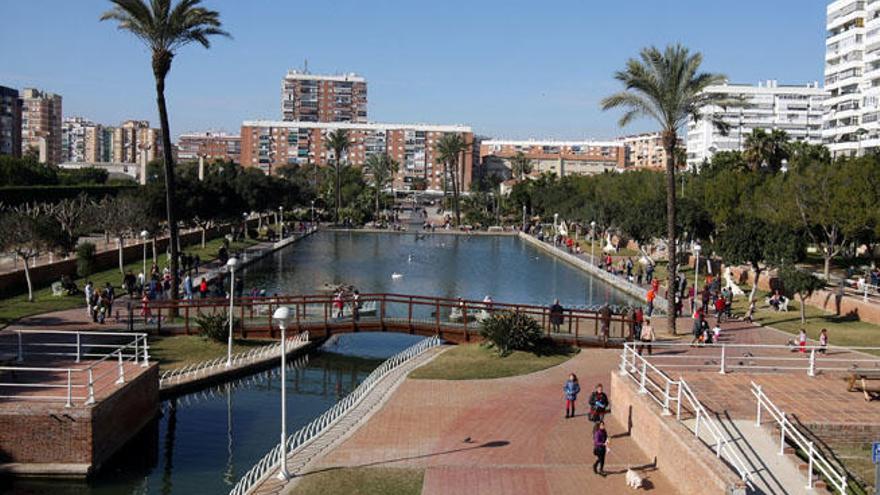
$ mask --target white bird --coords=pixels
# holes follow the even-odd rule
[[[391,275],[392,280],[393,279],[399,279],[403,277],[403,274],[395,272]]]
[[[413,259],[413,257],[411,253],[408,257],[408,262],[411,263],[412,263]]]

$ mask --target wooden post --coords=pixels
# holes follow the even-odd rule
[[[573,312],[570,308],[569,310],[568,325],[568,333],[571,334],[572,332],[572,326]]]
[[[461,308],[464,328],[464,337],[466,342],[470,341],[469,340],[468,325],[468,316],[467,305],[463,300]]]
[[[380,323],[382,331],[386,330],[385,322],[386,304],[385,295],[383,295],[382,298],[380,305]]]
[[[576,325],[575,323],[575,339],[576,347],[579,347],[579,327],[580,319],[579,317]],[[571,318],[574,318],[573,313],[572,311],[572,315]]]
[[[598,337],[599,333],[599,319],[598,314],[594,314],[594,336]]]
[[[436,307],[435,317],[436,325],[436,329],[439,334],[440,330],[440,303],[439,299],[435,299]]]

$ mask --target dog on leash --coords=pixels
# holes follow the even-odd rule
[[[626,474],[626,485],[634,489],[642,488],[644,481],[644,477],[636,471],[632,469],[627,469]]]

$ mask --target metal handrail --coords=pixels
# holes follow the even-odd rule
[[[807,480],[806,488],[811,489],[813,485],[813,470],[817,471],[824,475],[841,495],[846,495],[847,477],[846,473],[840,473],[815,447],[813,441],[808,441],[796,427],[778,407],[769,399],[760,386],[751,381],[751,390],[757,401],[756,426],[761,427],[762,410],[766,410],[779,427],[781,433],[780,438],[780,455],[784,454],[786,437],[792,440],[797,447],[806,454],[808,459]]]
[[[724,456],[736,471],[741,480],[751,487],[752,474],[744,460],[731,446],[732,441],[725,436],[721,428],[706,410],[690,387],[683,378],[674,380],[638,353],[632,343],[624,343],[618,374],[631,378],[639,387],[638,394],[647,395],[662,407],[662,415],[666,416],[671,415],[670,407],[674,401],[676,409],[676,419],[681,422],[683,399],[687,400],[695,416],[694,434],[698,439],[701,425],[705,425],[716,445],[715,451],[718,458]],[[655,381],[654,377],[659,377],[659,381]]]
[[[222,356],[215,359],[203,361],[179,368],[163,372],[160,378],[160,387],[169,385],[173,382],[178,383],[183,379],[208,373],[216,368],[227,368],[227,357]],[[282,343],[278,342],[253,349],[233,354],[231,358],[231,369],[263,360],[268,356],[280,355]],[[287,351],[292,351],[309,342],[309,334],[307,331],[287,338]]]
[[[318,417],[286,439],[287,452],[290,456],[298,451],[336,423],[343,416],[363,400],[376,384],[390,372],[409,360],[429,349],[438,346],[443,342],[436,336],[424,340],[408,348],[385,361],[376,369],[348,395]],[[282,461],[282,445],[278,443],[246,473],[242,477],[229,493],[233,495],[243,495],[250,492],[255,485],[271,470],[279,466]]]

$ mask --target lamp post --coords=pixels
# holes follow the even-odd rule
[[[146,269],[147,247],[147,237],[149,236],[149,232],[146,230],[141,230],[140,235],[143,240],[142,244],[143,246],[143,283],[146,283]]]
[[[273,318],[277,323],[280,329],[281,335],[281,377],[280,381],[281,387],[281,431],[280,435],[281,443],[281,455],[280,470],[276,477],[280,480],[286,480],[290,478],[287,468],[287,452],[286,409],[286,339],[285,330],[290,314],[289,308],[285,306],[280,306],[274,311]]]
[[[278,210],[279,210],[280,225],[279,226],[279,240],[284,238],[284,220],[283,213],[284,209],[283,206],[279,206]]]
[[[701,245],[699,243],[695,243],[693,250],[696,258],[695,261],[695,272],[694,291],[694,295],[693,300],[694,312],[696,309],[696,301],[698,290],[699,263],[699,258],[701,249]]]
[[[594,247],[596,222],[592,221],[590,222],[591,230],[591,264],[595,266],[594,257]]]
[[[311,214],[312,226],[314,229],[315,223],[315,200],[311,200]]]
[[[522,229],[524,233],[526,231],[527,223],[527,208],[525,202],[522,207]]]
[[[230,273],[229,313],[229,331],[228,340],[227,359],[226,368],[230,367],[232,363],[231,360],[232,353],[233,335],[234,313],[234,299],[235,295],[234,286],[234,280],[235,268],[238,263],[238,259],[236,257],[232,257],[227,261],[226,265]]]

